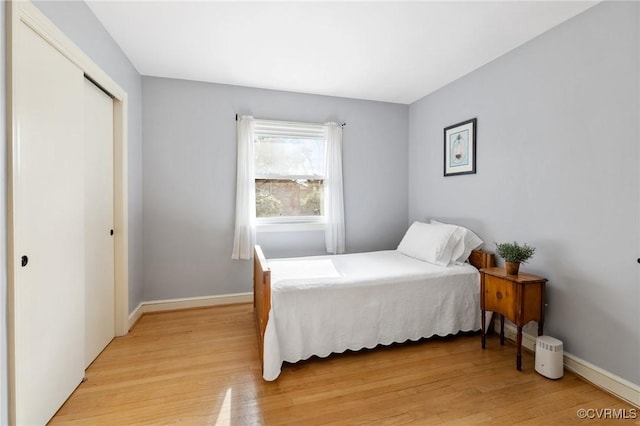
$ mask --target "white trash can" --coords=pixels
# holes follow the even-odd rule
[[[563,375],[563,342],[555,338],[544,335],[537,337],[536,341],[535,362],[535,370],[540,374],[551,379],[560,379]]]

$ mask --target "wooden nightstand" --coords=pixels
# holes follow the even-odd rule
[[[521,359],[522,327],[527,323],[534,320],[538,322],[538,335],[543,335],[544,315],[544,296],[547,279],[534,275],[523,273],[516,275],[509,275],[504,268],[494,267],[480,270],[481,278],[482,342],[482,349],[486,347],[485,331],[485,311],[492,311],[500,314],[500,343],[504,346],[504,320],[505,316],[517,326],[517,353],[516,364],[517,370],[521,370]]]

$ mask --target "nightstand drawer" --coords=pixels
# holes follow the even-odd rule
[[[485,309],[489,311],[493,311],[501,313],[509,319],[513,321],[515,318],[515,283],[488,275],[485,275]]]

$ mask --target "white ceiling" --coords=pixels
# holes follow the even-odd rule
[[[166,77],[317,94],[402,103],[411,103],[483,65],[594,5],[595,1],[515,1],[341,2],[147,1],[99,1],[87,0],[87,4],[142,75]]]

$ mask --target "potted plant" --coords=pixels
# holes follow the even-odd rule
[[[497,254],[505,260],[506,266],[507,274],[516,275],[518,274],[520,263],[527,263],[527,260],[534,256],[535,248],[525,243],[521,245],[514,241],[513,243],[495,243]]]

